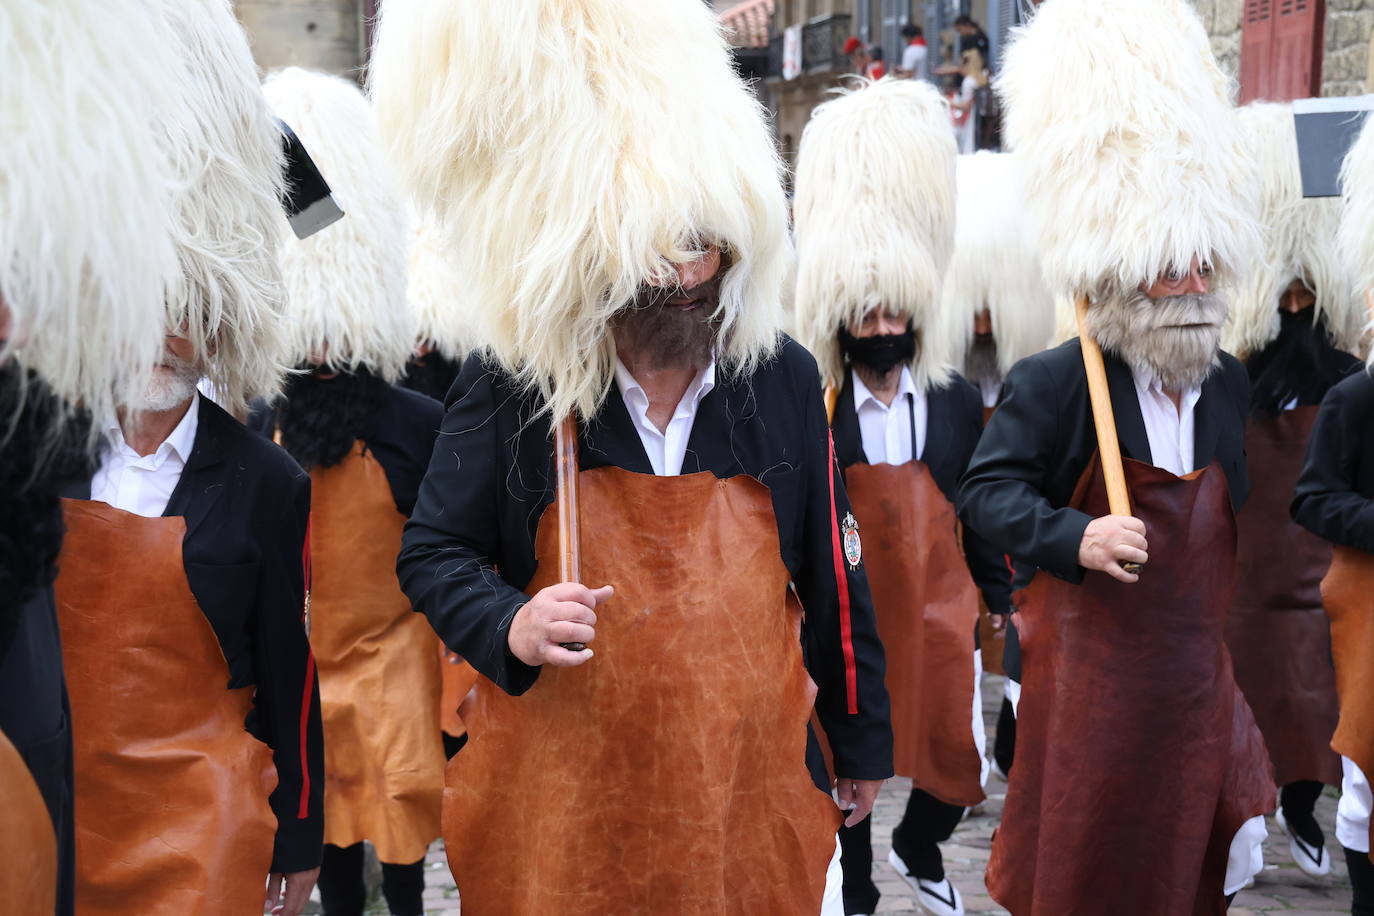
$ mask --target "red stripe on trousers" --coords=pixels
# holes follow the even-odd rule
[[[832,550],[838,591],[840,627],[845,667],[847,710],[849,715],[857,715],[857,678],[852,639],[852,629],[849,591],[845,559],[838,518],[834,484],[837,467],[832,433],[829,438],[830,503],[832,527]]]
[[[310,714],[313,700],[313,685],[315,677],[316,665],[312,650],[308,648],[306,674],[304,684],[299,727],[299,751],[302,785],[298,808],[298,820],[309,817],[310,772],[308,757],[308,735]],[[302,559],[305,584],[305,603],[302,608],[303,625],[306,618],[312,582],[311,535],[312,516],[307,520],[307,530],[303,548]]]

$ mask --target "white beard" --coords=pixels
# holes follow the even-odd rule
[[[1124,296],[1112,296],[1095,303],[1087,312],[1086,326],[1089,334],[1105,350],[1116,354],[1134,371],[1155,374],[1166,389],[1182,391],[1198,388],[1218,363],[1221,328],[1228,314],[1227,302],[1220,294],[1186,295],[1151,299],[1138,291]]]
[[[195,367],[189,364],[177,363],[168,370],[160,368],[154,372],[153,376],[140,398],[131,406],[138,412],[156,413],[168,411],[184,403],[194,395],[200,376]]]

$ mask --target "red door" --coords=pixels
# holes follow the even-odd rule
[[[1324,42],[1324,0],[1246,0],[1243,14],[1240,86],[1240,101],[1244,103],[1259,99],[1282,101],[1320,95],[1322,53]]]

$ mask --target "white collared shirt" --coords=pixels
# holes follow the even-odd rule
[[[1164,391],[1160,380],[1151,373],[1138,373],[1133,369],[1133,378],[1154,465],[1180,477],[1197,470],[1194,464],[1195,430],[1195,408],[1200,398],[1200,387],[1187,390],[1182,393],[1178,409]]]
[[[885,405],[874,395],[855,371],[851,369],[854,391],[855,408],[858,416],[863,452],[869,463],[900,465],[919,459],[923,455],[927,430],[928,408],[925,393],[917,390],[909,368],[903,367],[898,392],[891,405]]]
[[[681,472],[689,439],[701,401],[715,386],[716,365],[714,360],[704,369],[700,371],[685,392],[665,430],[661,432],[647,416],[649,402],[647,394],[617,357],[615,368],[615,380],[655,473],[658,476],[678,476]]]
[[[108,421],[105,432],[106,443],[100,457],[100,465],[91,482],[91,499],[104,502],[115,508],[145,517],[159,517],[164,513],[193,449],[198,423],[200,394],[193,397],[187,412],[164,442],[151,454],[141,457],[127,444],[118,421],[112,417]]]

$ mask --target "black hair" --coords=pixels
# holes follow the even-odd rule
[[[910,23],[902,27],[900,33],[902,37],[909,39],[923,36],[923,31],[921,27],[912,23]]]
[[[1280,316],[1280,333],[1270,344],[1247,360],[1246,367],[1251,380],[1251,410],[1254,417],[1273,417],[1281,414],[1287,405],[1296,399],[1300,407],[1318,404],[1328,390],[1343,378],[1344,373],[1324,321],[1317,317],[1315,306],[1296,313],[1282,312]]]
[[[884,60],[884,53],[882,47],[874,44],[869,50],[872,61],[876,62],[880,62]]]

